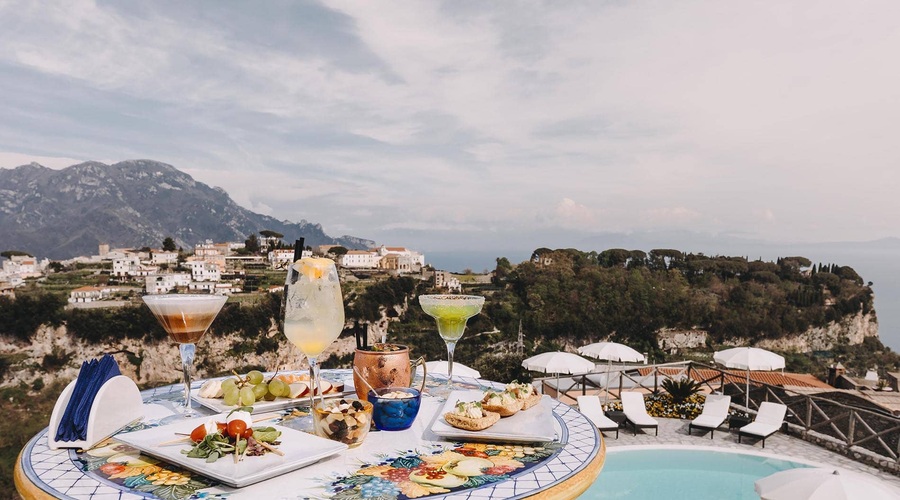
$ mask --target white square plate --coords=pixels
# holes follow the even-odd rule
[[[260,456],[246,456],[235,465],[232,455],[227,455],[210,464],[201,458],[190,458],[180,452],[191,448],[189,443],[159,446],[163,442],[178,438],[175,433],[187,433],[211,418],[221,421],[225,421],[224,414],[212,417],[207,416],[134,432],[116,435],[114,439],[134,447],[145,453],[204,476],[215,479],[231,487],[243,487],[300,468],[347,449],[347,445],[292,429],[276,425],[271,426],[282,432],[279,439],[281,443],[277,448],[285,454],[283,457],[271,452]],[[267,425],[262,423],[256,427]]]
[[[471,440],[505,442],[549,442],[555,440],[557,434],[551,407],[552,403],[548,396],[543,396],[539,404],[527,410],[518,412],[512,416],[502,418],[496,423],[486,429],[479,431],[469,431],[450,426],[442,416],[446,413],[452,411],[458,401],[468,402],[481,400],[483,391],[453,391],[448,397],[446,403],[438,413],[431,427],[432,433],[445,438]]]

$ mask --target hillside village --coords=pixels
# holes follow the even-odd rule
[[[248,252],[244,242],[229,242],[217,243],[210,240],[195,245],[190,253],[178,250],[152,249],[110,248],[109,244],[99,244],[97,255],[81,256],[57,262],[46,259],[39,260],[29,255],[12,255],[4,261],[0,273],[0,295],[14,296],[16,288],[25,285],[27,279],[42,279],[55,270],[77,267],[98,267],[105,270],[96,276],[95,283],[78,287],[69,291],[68,302],[74,306],[112,300],[120,291],[129,290],[149,294],[163,294],[175,291],[229,295],[269,290],[259,290],[259,273],[269,271],[275,272],[286,269],[294,259],[294,249],[286,247],[277,236],[264,236],[259,239],[260,252]],[[350,273],[361,273],[393,275],[419,275],[424,279],[434,276],[437,288],[449,291],[461,291],[459,279],[444,271],[435,271],[426,266],[425,257],[422,253],[403,247],[385,246],[361,250],[348,250],[336,244],[304,248],[302,256],[319,256],[332,258],[341,270]]]

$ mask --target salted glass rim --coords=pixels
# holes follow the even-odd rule
[[[485,296],[471,295],[437,294],[434,294],[432,295],[420,295],[418,298],[420,305],[423,301],[435,304],[443,303],[452,304],[457,304],[465,302],[472,303],[479,302],[483,304],[485,300]]]

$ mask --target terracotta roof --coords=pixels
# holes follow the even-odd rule
[[[809,374],[789,373],[758,371],[750,371],[750,381],[776,386],[816,387],[830,390],[831,386]],[[692,379],[699,381],[715,379],[721,374],[718,370],[708,369],[692,369],[690,373]],[[742,383],[746,381],[747,372],[743,370],[725,370],[727,382]],[[682,368],[659,367],[659,372],[670,376],[674,376],[684,372]],[[653,372],[651,367],[638,369],[641,375],[647,375]]]

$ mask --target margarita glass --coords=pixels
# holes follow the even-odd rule
[[[485,299],[481,296],[463,295],[423,295],[419,297],[419,302],[424,312],[435,319],[439,334],[446,343],[448,356],[448,379],[445,389],[448,395],[452,385],[453,356],[456,344],[463,335],[468,319],[480,313]]]
[[[215,295],[187,294],[172,294],[170,295],[149,295],[143,296],[143,300],[173,341],[178,342],[181,357],[184,386],[184,401],[180,411],[180,416],[187,418],[198,415],[191,407],[191,373],[196,348],[195,344],[205,333],[227,300],[227,296]]]
[[[332,260],[323,258],[303,258],[296,261],[289,269],[285,284],[284,317],[283,329],[287,339],[304,353],[309,361],[311,383],[315,384],[310,390],[310,407],[314,409],[314,396],[321,393],[321,387],[317,357],[337,339],[343,329],[345,316],[337,270]]]

